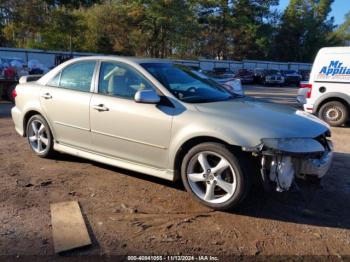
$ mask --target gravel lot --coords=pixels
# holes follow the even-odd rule
[[[268,255],[317,255],[332,256],[339,259],[350,254],[350,127],[332,128],[332,138],[335,144],[335,158],[328,176],[318,185],[299,184],[300,190],[296,192],[278,193],[264,193],[255,189],[241,208],[231,212],[217,212],[204,207],[188,196],[180,183],[175,184],[155,178],[62,154],[51,160],[35,157],[28,147],[26,140],[15,133],[13,124],[9,114],[10,104],[0,102],[0,255],[17,256],[25,258],[29,255],[54,255],[53,247],[49,203],[71,200],[78,200],[93,241],[93,246],[64,254],[64,256],[87,255],[103,255],[107,256],[131,254],[164,255],[213,255],[228,259],[227,255],[251,255],[261,259],[269,259]],[[247,94],[277,102],[295,106],[296,88],[264,87],[247,87]],[[51,258],[60,259],[57,254]]]

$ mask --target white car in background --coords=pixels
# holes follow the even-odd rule
[[[207,74],[200,70],[191,70],[192,72],[205,79],[209,79],[218,83],[225,87],[227,90],[241,96],[244,96],[244,90],[240,79],[239,78],[229,77],[226,75],[220,76],[216,76]]]
[[[332,126],[340,126],[344,124],[348,121],[350,109],[350,47],[333,47],[329,48],[322,48],[318,53],[313,65],[309,81],[307,82],[301,82],[297,98],[298,102],[303,105],[304,110],[317,116]]]
[[[280,85],[280,86],[284,85],[285,81],[285,79],[284,77],[279,70],[273,69],[269,69],[271,70],[266,70],[264,80],[263,78],[263,83],[265,86],[268,85]]]

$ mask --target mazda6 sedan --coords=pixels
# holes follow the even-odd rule
[[[327,173],[332,159],[332,145],[329,139],[330,135],[329,126],[314,116],[292,108],[256,100],[238,95],[229,91],[218,83],[195,73],[188,68],[162,60],[157,60],[100,56],[74,59],[66,62],[53,69],[35,82],[28,82],[26,77],[22,78],[13,93],[16,105],[12,110],[12,116],[17,132],[27,138],[30,147],[37,156],[44,157],[52,157],[55,151],[66,153],[173,181],[180,178],[188,192],[199,201],[213,209],[224,210],[237,206],[247,194],[253,182],[258,181],[264,188],[285,191],[294,185],[296,178],[307,179],[311,177],[319,179]]]

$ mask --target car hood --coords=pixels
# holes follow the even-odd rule
[[[202,103],[194,105],[199,111],[204,113],[212,119],[216,123],[210,123],[217,128],[221,126],[226,128],[229,127],[233,135],[239,135],[242,145],[255,145],[259,144],[262,138],[314,138],[329,130],[329,125],[310,114],[290,107],[267,102],[268,101],[259,100],[246,97],[247,98],[237,98],[232,100],[208,103]]]

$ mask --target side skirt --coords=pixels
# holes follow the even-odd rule
[[[88,151],[57,143],[54,143],[54,150],[83,158],[91,160],[105,164],[130,170],[138,172],[157,177],[171,181],[174,181],[175,176],[173,170],[165,169],[159,169],[136,163],[113,157],[107,156],[93,152]]]

